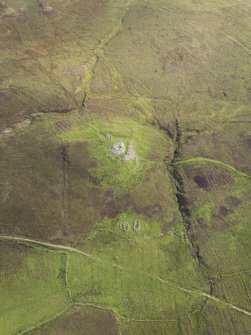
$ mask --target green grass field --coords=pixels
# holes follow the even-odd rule
[[[1,44],[0,69],[0,335],[235,335],[249,335],[251,331],[251,232],[249,223],[251,215],[251,136],[250,127],[251,91],[250,84],[251,62],[251,4],[249,0],[223,0],[215,1],[193,0],[6,0],[0,2],[0,40]],[[118,144],[122,145],[122,154],[115,156],[114,149]]]
[[[12,334],[21,333],[47,320],[65,312],[68,307],[70,302],[65,282],[65,269],[66,255],[62,253],[57,253],[38,248],[34,248],[10,242],[5,242],[1,241],[1,282],[0,286],[1,298],[0,328],[2,334]]]

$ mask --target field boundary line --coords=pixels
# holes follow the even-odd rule
[[[20,335],[24,335],[30,332],[46,325],[60,317],[66,313],[71,309],[72,305],[69,306],[64,310],[50,318],[42,322],[41,322],[34,326],[19,333],[17,334]]]
[[[50,242],[44,242],[27,238],[21,237],[10,236],[4,235],[0,235],[0,241],[7,241],[20,242],[24,244],[32,244],[45,247],[52,249],[58,250],[60,251],[64,251],[72,253],[76,253],[81,254],[91,259],[96,260],[100,260],[94,256],[90,254],[75,248],[67,246],[49,243]]]
[[[221,161],[208,158],[200,157],[191,157],[193,158],[188,158],[184,160],[180,160],[175,163],[176,165],[189,164],[210,164],[214,164],[220,166],[237,174],[243,177],[245,177],[251,179],[251,176],[243,172],[238,170],[232,166],[228,164]]]
[[[251,312],[245,309],[239,307],[231,303],[229,303],[218,298],[214,296],[207,293],[196,290],[193,290],[182,287],[178,285],[173,284],[173,286],[179,289],[184,292],[191,294],[194,294],[205,297],[213,301],[221,304],[226,306],[230,308],[238,311],[246,315],[251,316]],[[158,277],[158,280],[163,283],[170,284],[170,282]]]
[[[125,317],[121,315],[114,309],[107,307],[105,307],[93,304],[94,303],[85,303],[77,302],[73,304],[73,307],[90,307],[95,308],[101,310],[107,311],[115,315],[115,316],[117,320],[121,319],[122,320],[126,320],[126,317]]]
[[[70,253],[67,252],[66,254],[65,269],[65,283],[67,290],[69,298],[72,304],[74,302],[73,300],[71,291],[70,286],[68,280],[68,268],[70,256]]]
[[[235,305],[231,303],[229,303],[209,294],[195,289],[191,289],[183,287],[172,281],[167,279],[167,280],[161,279],[163,278],[153,276],[147,273],[144,274],[150,278],[155,279],[161,282],[172,286],[186,293],[191,294],[195,294],[202,297],[205,297],[215,302],[219,303],[242,313],[246,315],[251,316],[251,311],[246,310]],[[59,245],[54,245],[50,243],[45,242],[41,242],[34,240],[26,238],[17,237],[9,236],[0,236],[0,241],[11,241],[38,245],[61,251],[68,251],[68,252],[81,254],[85,256],[94,260],[101,260],[93,256],[80,250],[70,247]],[[116,314],[119,318],[124,319],[124,317],[119,316],[114,310],[107,308],[101,307],[91,304],[72,303],[71,306],[77,305],[81,305],[90,306],[103,309],[110,310]],[[128,269],[124,269],[124,268],[120,266],[115,266],[121,270],[128,272]],[[24,333],[20,333],[19,335],[26,334]],[[112,267],[116,265],[111,264]]]

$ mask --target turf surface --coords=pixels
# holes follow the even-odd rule
[[[123,1],[119,0],[6,0],[0,2],[0,39],[1,43],[0,92],[0,249],[0,335],[36,334],[99,335],[103,334],[154,335],[196,334],[201,335],[249,335],[251,327],[251,264],[250,197],[251,179],[250,142],[251,5],[249,0],[222,0],[218,1],[190,0]],[[118,143],[123,144],[126,151],[117,158],[111,149]],[[126,155],[131,149],[134,154],[130,160]]]

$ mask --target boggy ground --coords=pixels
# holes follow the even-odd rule
[[[148,334],[191,334],[236,335],[249,334],[251,327],[250,275],[251,271],[250,191],[251,185],[250,138],[251,6],[248,0],[211,2],[190,0],[125,1],[53,0],[29,1],[4,0],[0,2],[1,77],[0,90],[0,147],[1,153],[0,176],[0,278],[0,333],[4,335],[29,334],[94,334]],[[126,151],[117,158],[110,148],[121,142]],[[136,153],[131,160],[124,159],[131,147]]]

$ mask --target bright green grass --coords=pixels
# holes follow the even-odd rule
[[[129,241],[136,242],[140,240],[148,240],[164,236],[162,229],[162,224],[157,222],[148,223],[145,218],[135,214],[125,212],[120,215],[114,220],[105,219],[101,224],[96,227],[98,232],[109,232]],[[172,229],[167,233],[174,233]]]
[[[84,258],[74,254],[70,256],[68,271],[68,280],[74,302],[91,304],[114,310],[123,320],[142,319],[160,319],[175,318],[185,310],[193,311],[195,300],[179,289],[179,285],[194,287],[207,290],[207,285],[193,258],[191,258],[189,245],[183,237],[183,228],[178,223],[173,230],[163,235],[158,222],[146,222],[143,218],[128,214],[123,214],[114,221],[106,220],[96,228],[96,232],[85,241],[85,249],[97,258],[95,259]],[[141,229],[135,232],[135,220]],[[124,231],[123,226],[127,222],[128,230]],[[160,278],[165,279],[167,283],[161,283]]]
[[[3,78],[2,88],[10,90],[13,100],[1,104],[4,113],[3,128],[14,121],[8,115],[37,112],[41,106],[51,109],[82,104],[84,93],[88,93],[88,99],[84,113],[99,116],[108,116],[107,120],[98,121],[69,113],[65,117],[48,115],[47,125],[56,137],[55,154],[60,152],[59,143],[64,146],[79,141],[90,142],[91,153],[97,164],[90,172],[90,181],[103,187],[101,191],[111,189],[117,194],[137,190],[137,197],[149,197],[142,180],[152,175],[152,168],[170,162],[174,148],[167,136],[158,129],[128,119],[131,115],[135,120],[136,110],[140,111],[141,122],[152,116],[170,127],[175,137],[174,120],[178,119],[181,130],[190,134],[182,136],[182,150],[185,158],[205,156],[213,159],[198,159],[178,165],[178,169],[200,169],[207,172],[208,166],[213,166],[231,175],[230,183],[217,180],[218,185],[212,185],[206,190],[197,188],[191,180],[183,179],[190,208],[194,242],[204,263],[199,266],[195,259],[195,249],[190,244],[179,215],[175,216],[177,205],[166,193],[176,191],[167,186],[160,196],[170,206],[165,213],[172,225],[165,232],[160,222],[125,212],[114,220],[103,220],[81,246],[94,255],[96,259],[71,252],[67,270],[65,255],[40,249],[2,251],[1,256],[2,267],[0,286],[0,295],[7,307],[1,309],[2,328],[7,335],[11,335],[38,324],[62,312],[69,304],[65,283],[67,274],[72,296],[75,302],[115,310],[120,320],[121,331],[127,335],[145,334],[149,335],[188,334],[246,335],[250,333],[250,317],[246,315],[242,319],[227,306],[218,309],[221,304],[197,298],[182,291],[178,285],[209,293],[210,278],[219,277],[213,288],[213,294],[249,310],[250,303],[249,292],[250,281],[248,274],[238,277],[238,273],[250,269],[250,239],[248,194],[250,190],[249,180],[231,166],[241,170],[247,166],[242,123],[228,127],[228,122],[238,122],[242,114],[250,112],[250,5],[247,0],[195,1],[191,0],[131,2],[132,6],[122,23],[121,19],[125,6],[124,1],[110,1],[99,9],[95,1],[51,0],[50,4],[56,8],[55,17],[42,16],[34,0],[5,0],[17,10],[22,6],[28,7],[29,22],[24,23],[15,18],[2,22],[1,38],[4,52],[0,71]],[[1,200],[11,199],[14,188],[22,194],[34,180],[36,199],[48,199],[46,186],[41,190],[38,174],[61,185],[58,179],[61,175],[60,164],[54,165],[29,151],[20,161],[14,157],[24,150],[16,146],[14,153],[8,142],[14,164],[4,170],[9,178],[18,166],[18,184],[11,178],[2,185]],[[33,208],[40,220],[37,227],[34,223],[28,230],[13,228],[19,233],[31,235],[32,227],[42,239],[45,221],[55,228],[56,223],[41,214],[47,210],[39,200],[36,208],[28,197],[24,209]],[[111,156],[110,147],[119,140],[134,146],[139,160],[128,162]],[[226,205],[229,194],[238,198],[242,201],[227,217],[219,217],[220,205]],[[22,162],[27,162],[27,157],[36,162],[24,170],[36,178],[25,178]],[[9,207],[15,218],[11,226],[22,217],[28,218],[29,213],[16,212]],[[25,136],[28,149],[34,138]],[[50,201],[55,213],[60,213],[60,208]],[[231,271],[235,279],[222,280]],[[189,136],[203,134],[191,143]],[[155,185],[150,181],[149,198]],[[198,225],[198,219],[204,219],[204,227]],[[37,169],[36,163],[41,164],[41,171]],[[164,278],[168,283],[161,282],[159,278]],[[97,65],[95,55],[100,56]],[[34,152],[38,150],[35,141]],[[52,144],[47,141],[46,148]]]
[[[24,255],[24,268],[18,268],[19,281],[15,286],[10,282],[15,299],[9,298],[10,309],[19,316],[19,307],[16,299],[23,298],[20,281],[24,272],[26,285],[35,285],[37,292],[31,291],[32,297],[30,303],[34,310],[38,305],[40,313],[44,313],[43,306],[44,297],[48,303],[53,299],[53,303],[50,307],[49,311],[38,320],[34,320],[32,313],[30,315],[34,322],[40,323],[58,314],[62,309],[50,309],[59,303],[61,308],[68,305],[67,293],[65,286],[66,278],[73,302],[77,304],[90,305],[110,310],[116,313],[121,330],[126,330],[126,334],[141,334],[143,330],[148,334],[152,331],[158,331],[158,334],[166,334],[167,330],[172,334],[182,334],[185,330],[188,319],[190,323],[188,334],[193,334],[194,329],[200,334],[204,334],[208,326],[208,321],[212,316],[213,310],[207,311],[201,319],[200,314],[201,309],[204,305],[203,300],[195,291],[208,292],[208,284],[190,253],[190,245],[184,237],[184,227],[179,223],[175,224],[172,230],[163,235],[159,223],[147,221],[142,217],[127,213],[123,213],[115,220],[105,220],[98,225],[95,231],[84,243],[84,249],[94,257],[75,252],[70,248],[67,265],[65,255],[29,246],[29,253]],[[215,244],[210,246],[210,250],[215,251],[217,256],[222,254],[217,251],[218,246],[224,247],[225,243],[229,244],[230,239],[226,240],[221,234],[217,234],[219,241],[214,240]],[[235,258],[235,249],[229,245],[228,253],[232,262]],[[43,265],[45,259],[48,264],[47,277],[41,276],[41,271],[45,271]],[[59,289],[64,298],[64,304],[55,298]],[[239,300],[233,294],[227,296],[229,302],[234,303]],[[7,266],[14,252],[5,253]],[[31,270],[33,275],[31,276],[32,284],[27,281],[27,275]],[[37,265],[38,260],[30,256],[40,254],[38,270]],[[183,288],[193,289],[194,293],[185,292]],[[6,335],[13,333],[11,329],[6,329]],[[127,223],[128,229],[124,230],[124,223]],[[218,320],[224,316],[213,316]],[[240,321],[243,328],[246,322]],[[8,313],[7,319],[12,320]],[[19,294],[12,288],[18,289]],[[223,307],[224,313],[229,314]],[[238,316],[234,319],[239,322]],[[140,327],[135,327],[138,322]],[[19,252],[19,258],[23,254]]]
[[[0,294],[1,298],[0,323],[0,331],[1,335],[17,334],[28,329],[32,328],[45,321],[66,310],[70,303],[65,283],[65,267],[66,255],[62,253],[58,253],[38,248],[33,248],[21,246],[10,243],[1,242],[0,248],[1,248]]]
[[[57,121],[61,119],[64,123],[64,118],[50,116],[46,121],[46,124],[56,136],[57,140],[64,144],[81,141],[89,141],[92,147],[92,154],[97,162],[97,167],[92,169],[92,176],[101,183],[102,187],[106,190],[111,189],[118,193],[121,193],[131,188],[142,180],[147,173],[155,166],[163,165],[163,159],[171,160],[173,145],[172,141],[168,138],[164,132],[160,132],[157,128],[141,124],[133,120],[121,118],[117,118],[107,121],[82,117],[78,114],[74,114],[66,119],[70,126],[67,130],[57,127]],[[113,155],[111,151],[112,146],[119,142],[124,142],[127,149],[131,146],[135,147],[137,158],[130,161],[124,161],[124,155],[118,158]]]
[[[155,278],[141,272],[141,270],[136,268],[128,270],[121,269],[115,265],[100,262],[100,263],[74,255],[72,255],[70,259],[68,276],[73,298],[75,302],[92,304],[98,306],[111,309],[115,311],[121,319],[156,319],[154,318],[166,319],[165,311],[168,311],[168,315],[175,318],[183,308],[192,310],[193,303],[197,300],[192,298],[172,285],[162,283]]]
[[[163,226],[160,222],[152,221],[147,221],[142,217],[133,215],[129,213],[124,213],[114,220],[106,220],[96,227],[96,232],[91,235],[85,242],[85,248],[102,260],[106,263],[114,263],[127,269],[138,272],[139,278],[144,272],[154,276],[158,275],[182,283],[190,284],[192,286],[199,286],[203,285],[203,279],[197,267],[195,260],[191,258],[189,241],[188,240],[182,224],[178,222],[171,227],[168,231],[163,232]],[[189,280],[185,276],[189,273]]]

